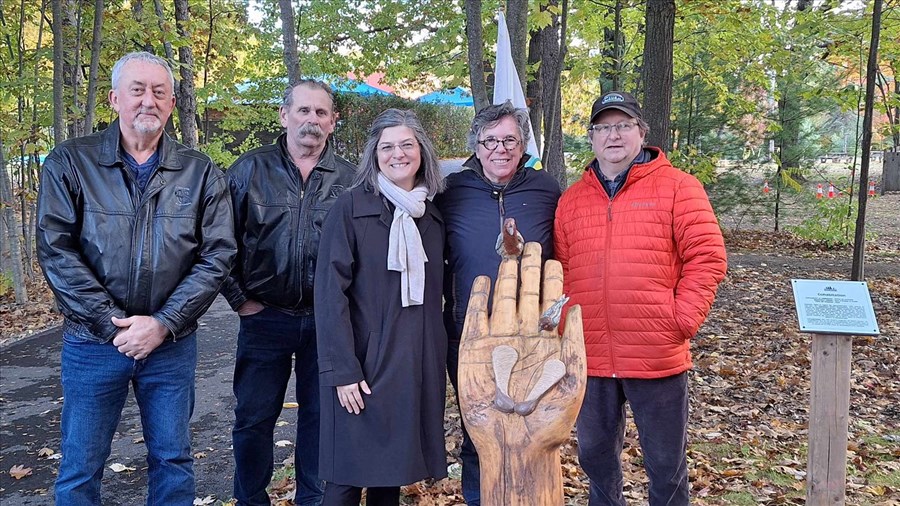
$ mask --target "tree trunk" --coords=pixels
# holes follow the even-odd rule
[[[179,58],[179,71],[181,78],[178,95],[176,97],[176,104],[179,114],[179,121],[181,133],[181,142],[191,148],[197,148],[197,123],[196,118],[197,106],[194,82],[194,59],[191,45],[185,44],[178,48]],[[175,16],[177,33],[183,40],[191,40],[191,34],[188,28],[190,17],[188,5],[188,0],[175,0]]]
[[[81,66],[81,38],[80,34],[81,4],[78,0],[65,0],[63,19],[64,54],[63,67],[64,88],[67,92],[67,104],[68,136],[72,138],[81,136],[83,132],[82,123],[82,112],[80,104],[80,92],[82,83]]]
[[[292,0],[278,0],[282,25],[283,43],[283,56],[289,84],[293,84],[301,79],[301,73],[296,35],[296,26]]]
[[[84,133],[90,133],[94,131],[94,113],[96,108],[98,71],[102,39],[102,25],[104,9],[104,0],[95,0],[94,7],[93,35],[92,40],[91,58],[88,85],[88,91],[86,105],[84,124]]]
[[[28,300],[28,295],[25,283],[20,238],[18,232],[19,228],[14,205],[11,184],[4,154],[5,148],[0,138],[0,209],[2,209],[2,218],[5,222],[10,254],[10,262],[12,270],[12,281],[15,293],[15,299],[18,304],[26,304]]]
[[[601,73],[599,78],[601,87],[601,93],[617,90],[621,90],[622,59],[624,50],[624,37],[622,33],[622,21],[621,17],[622,5],[622,0],[616,0],[615,5],[611,8],[614,18],[614,25],[612,29],[604,28],[604,44],[603,53],[605,57],[601,69]]]
[[[884,77],[884,74],[880,73],[881,79],[878,84],[881,92],[889,122],[890,134],[893,144],[891,149],[895,152],[900,152],[900,101],[895,101],[894,109],[890,108],[888,95],[883,86],[887,86],[887,81]],[[900,76],[900,63],[893,61],[889,67],[894,77],[893,82],[893,96],[900,98],[900,80],[895,76]]]
[[[64,55],[63,18],[61,0],[52,0],[53,61],[53,119],[54,145],[62,143],[66,138],[64,87],[63,75],[64,71]]]
[[[134,18],[137,22],[142,24],[145,22],[144,15],[143,0],[135,0],[132,7]],[[153,46],[149,41],[145,41],[142,46],[142,50],[153,53]],[[158,5],[158,0],[155,1],[160,18],[160,27],[162,22],[161,6]]]
[[[167,33],[169,31],[165,25],[165,14],[160,0],[154,0],[154,9],[157,19],[158,26],[163,33]],[[171,43],[169,42],[163,42],[165,57],[171,64],[175,64],[175,58]],[[178,76],[176,74],[175,81],[175,90],[177,94],[180,87]],[[147,50],[152,52],[152,48]]]
[[[858,193],[858,212],[856,224],[852,266],[851,271],[851,281],[864,281],[865,222],[867,195],[866,187],[868,180],[868,175],[871,149],[874,97],[874,91],[878,62],[878,52],[882,7],[882,0],[874,0],[871,39],[868,58],[862,139],[862,150],[860,172],[860,189]]]
[[[541,151],[543,145],[542,138],[542,120],[543,116],[542,97],[541,74],[540,66],[538,64],[536,73],[531,80],[527,80],[526,91],[526,102],[529,107],[530,120],[535,137],[537,149]],[[541,62],[541,43],[543,31],[541,30],[531,31],[529,44],[528,65],[530,67]]]
[[[36,143],[33,152],[29,154],[22,149],[22,165],[25,169],[20,176],[22,191],[19,196],[22,221],[23,252],[24,256],[23,266],[26,276],[30,279],[34,279],[33,260],[35,254],[34,223],[36,212],[36,204],[34,199],[27,198],[27,195],[36,195],[39,183],[40,162]],[[40,54],[43,50],[43,37],[45,30],[47,0],[42,0],[41,4],[35,52]],[[42,138],[43,134],[38,118],[38,101],[34,100],[31,107],[30,138],[36,140]],[[41,60],[36,60],[34,64],[33,77],[33,89],[38,89],[41,85]],[[20,63],[22,70],[21,76],[24,83],[24,62]],[[24,27],[24,17],[19,25]],[[24,0],[22,9],[24,13]],[[20,29],[20,33],[25,31]]]
[[[527,81],[526,55],[526,44],[528,32],[528,0],[507,0],[506,7],[506,14],[507,26],[510,38],[510,44],[513,61],[519,77],[520,83],[523,87],[523,95]]]
[[[204,54],[204,61],[202,86],[204,89],[208,85],[213,36],[214,32],[214,22],[215,18],[213,0],[208,0],[208,24],[207,28],[208,32]],[[210,109],[209,104],[210,98],[207,94],[204,105],[202,124],[203,140],[204,145],[210,143]]]
[[[485,76],[483,50],[484,42],[481,15],[481,0],[467,0],[465,4],[466,16],[466,34],[468,49],[468,63],[471,88],[476,112],[489,105],[490,101],[488,97]]]
[[[560,80],[566,49],[565,43],[568,1],[562,0],[561,16],[552,15],[551,24],[545,27],[542,35],[541,74],[543,94],[542,102],[544,115],[544,149],[542,155],[542,162],[547,171],[556,178],[562,188],[566,188],[567,184],[565,161],[563,151],[563,136],[561,124],[561,103]],[[551,10],[559,6],[558,0],[552,1],[541,9]]]
[[[644,89],[643,112],[650,129],[646,139],[648,144],[659,147],[665,151],[669,151],[669,126],[671,110],[673,77],[673,56],[675,5],[674,0],[648,0],[645,17],[646,30],[642,71],[642,78]]]

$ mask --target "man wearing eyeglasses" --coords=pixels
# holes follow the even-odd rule
[[[582,177],[563,194],[556,212],[555,233],[556,256],[564,268],[564,291],[570,298],[569,305],[579,304],[582,309],[587,362],[588,386],[577,424],[580,463],[590,479],[590,505],[625,505],[621,462],[625,428],[625,402],[629,403],[637,425],[645,469],[649,478],[649,501],[651,505],[689,505],[689,489],[686,456],[688,409],[688,372],[691,368],[690,341],[706,318],[726,270],[726,256],[721,232],[705,191],[697,178],[672,167],[660,149],[643,145],[648,129],[636,98],[626,92],[605,93],[592,106],[588,136],[595,156]]]
[[[337,155],[329,138],[335,128],[338,115],[334,109],[334,96],[329,84],[306,79],[286,88],[278,115],[285,131],[274,143],[245,153],[227,171],[234,210],[238,257],[223,294],[240,318],[233,388],[237,400],[232,435],[235,458],[234,495],[238,505],[270,505],[266,490],[273,473],[273,431],[282,408],[292,368],[295,374],[295,393],[298,405],[294,465],[296,472],[295,505],[320,505],[323,491],[318,475],[319,433],[319,391],[316,325],[313,310],[314,275],[323,222],[331,206],[352,182],[356,167]]]
[[[491,105],[476,113],[467,139],[468,147],[475,152],[463,165],[463,170],[447,177],[445,191],[433,200],[442,214],[446,229],[446,249],[444,320],[449,340],[447,363],[449,377],[456,391],[460,341],[472,283],[478,275],[487,275],[495,280],[501,258],[494,246],[505,218],[515,218],[518,230],[527,242],[541,242],[543,260],[553,256],[553,221],[560,190],[558,183],[549,173],[526,166],[530,157],[525,151],[530,133],[528,110],[516,108],[508,101],[503,104]],[[480,505],[480,470],[476,450],[464,426],[461,450],[463,495],[468,505]]]

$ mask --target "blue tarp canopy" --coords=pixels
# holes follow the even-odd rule
[[[363,82],[352,80],[340,80],[338,83],[332,82],[330,83],[333,90],[338,93],[354,93],[362,96],[381,95],[391,95],[393,94]]]
[[[362,96],[381,95],[393,95],[393,94],[370,85],[366,83],[350,79],[336,79],[324,76],[315,76],[315,79],[328,83],[334,92],[339,93],[354,93]],[[236,85],[236,89],[239,95],[250,92],[259,87],[259,84],[248,80]],[[278,83],[278,88],[283,88],[287,83],[287,79],[282,77],[280,78],[275,78],[274,82]],[[280,92],[278,97],[273,97],[265,102],[278,104],[281,101]],[[217,98],[214,94],[209,101],[215,102]]]
[[[470,92],[460,87],[457,87],[451,90],[443,90],[437,91],[421,96],[417,100],[421,102],[437,104],[445,104],[463,107],[470,107],[474,106],[474,100]]]

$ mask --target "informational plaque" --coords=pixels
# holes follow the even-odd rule
[[[879,331],[867,284],[860,281],[838,281],[791,279],[793,292],[801,332],[833,334],[878,335]]]

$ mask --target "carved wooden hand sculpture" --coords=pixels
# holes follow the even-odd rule
[[[542,330],[540,325],[553,320],[552,310],[541,320],[541,310],[549,311],[562,296],[562,268],[558,261],[546,261],[541,291],[541,247],[539,243],[526,243],[521,262],[521,284],[518,261],[514,258],[504,259],[499,269],[490,318],[487,312],[490,283],[488,276],[478,276],[473,285],[462,338],[459,361],[459,389],[460,407],[465,425],[478,451],[481,467],[481,501],[484,506],[545,505],[563,505],[563,494],[559,446],[567,441],[583,400],[586,381],[586,366],[580,305],[571,307],[568,312],[564,335],[560,338],[556,329]]]

